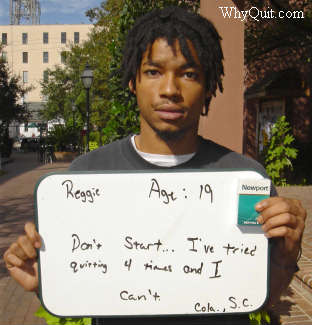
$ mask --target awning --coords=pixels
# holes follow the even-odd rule
[[[35,123],[29,123],[28,126],[28,128],[36,128],[39,126]]]

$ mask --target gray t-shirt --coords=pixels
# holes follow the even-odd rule
[[[131,135],[125,138],[114,142],[99,148],[85,155],[83,155],[74,160],[69,169],[73,171],[128,170],[163,169],[200,169],[204,168],[215,169],[252,169],[267,177],[265,170],[261,164],[254,160],[230,150],[209,140],[199,137],[200,143],[197,153],[188,161],[177,166],[169,167],[162,167],[151,164],[140,156],[133,147],[131,143]]]
[[[200,137],[200,144],[197,153],[188,161],[179,165],[171,167],[162,167],[151,164],[140,156],[134,148],[131,142],[131,135],[123,139],[101,147],[85,155],[81,156],[74,160],[69,169],[72,171],[131,170],[162,169],[168,170],[183,169],[249,169],[254,170],[267,177],[264,167],[254,160],[232,151],[209,140],[206,140]],[[199,324],[212,325],[249,325],[249,317],[245,314],[235,314],[224,316],[205,316],[187,317],[183,316],[175,317],[147,317],[127,318],[123,317],[119,318],[96,318],[92,319],[92,325],[127,325],[131,324],[140,325],[195,325]],[[271,195],[276,195],[276,190],[272,186]]]

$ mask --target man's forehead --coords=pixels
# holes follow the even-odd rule
[[[192,60],[189,60],[182,52],[180,43],[178,39],[173,40],[172,44],[169,44],[168,40],[165,38],[158,38],[152,43],[148,45],[146,50],[143,54],[141,63],[147,62],[152,60],[152,58],[154,62],[155,55],[155,53],[158,57],[160,53],[159,48],[169,50],[172,54],[172,55],[176,57],[179,55],[183,56],[187,64],[194,66],[198,65],[199,66],[201,65],[195,48],[193,44],[190,40],[186,40],[186,41]]]

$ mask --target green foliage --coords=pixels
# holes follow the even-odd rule
[[[275,185],[280,186],[286,186],[287,184],[285,173],[288,169],[292,170],[292,160],[296,159],[298,151],[293,146],[294,138],[291,133],[291,129],[284,115],[277,120],[272,130],[272,135],[268,144],[265,150],[265,167],[268,174],[272,180]]]
[[[61,67],[57,67],[53,70],[47,70],[48,76],[48,80],[42,82],[42,94],[48,99],[42,112],[42,117],[46,120],[62,120],[67,121],[69,116],[72,114],[69,100],[66,95],[71,91],[73,81],[67,69],[62,69]]]
[[[71,127],[67,127],[63,125],[54,125],[53,129],[48,133],[47,142],[48,143],[54,146],[54,150],[57,151],[66,151],[69,145],[75,143],[77,143],[77,131]]]
[[[44,318],[47,324],[50,325],[91,325],[91,318],[60,318],[52,315],[48,312],[47,312],[41,305],[34,315],[40,318]]]
[[[251,325],[264,325],[272,323],[269,315],[266,311],[257,311],[259,312],[254,312],[249,314],[250,324]]]
[[[245,31],[245,58],[247,65],[258,60],[262,60],[264,56],[273,52],[280,60],[290,60],[286,53],[293,55],[297,54],[297,60],[302,63],[301,59],[305,60],[306,55],[311,54],[310,45],[310,36],[312,32],[312,23],[311,19],[312,13],[312,4],[311,0],[306,1],[300,0],[293,1],[275,0],[270,0],[270,7],[266,6],[266,1],[245,0],[245,7],[249,9],[254,6],[261,10],[267,10],[270,8],[275,11],[275,15],[282,10],[285,14],[288,11],[296,12],[303,11],[304,13],[303,18],[283,19],[274,19],[258,18],[261,22],[251,19],[247,20]]]
[[[23,122],[28,120],[29,114],[26,105],[18,103],[19,101],[27,92],[31,88],[25,88],[20,82],[20,78],[11,75],[5,62],[0,59],[0,149],[2,154],[6,156],[10,154],[11,149],[11,145],[9,139],[9,134],[8,129],[10,124],[14,121]],[[0,57],[2,49],[0,45]]]

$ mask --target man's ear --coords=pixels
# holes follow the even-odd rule
[[[128,83],[130,91],[134,94],[136,94],[136,92],[132,79],[129,81],[129,85]]]

